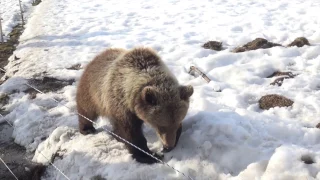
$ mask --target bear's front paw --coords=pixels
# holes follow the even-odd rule
[[[160,162],[159,161],[155,159],[156,158],[160,160],[162,160],[164,157],[164,155],[160,155],[156,153],[152,153],[151,152],[152,156],[156,157],[154,158],[148,155],[144,153],[139,154],[141,153],[137,154],[139,155],[133,155],[133,158],[140,163],[152,164],[156,163]]]

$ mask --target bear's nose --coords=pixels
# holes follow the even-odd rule
[[[164,146],[163,148],[163,152],[169,152],[174,148],[172,147],[168,147]]]

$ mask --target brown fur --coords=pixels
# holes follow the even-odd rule
[[[187,112],[189,105],[189,98],[193,93],[193,88],[190,86],[181,86],[156,53],[150,49],[146,48],[136,48],[130,51],[122,49],[108,49],[95,57],[93,61],[88,64],[80,80],[77,93],[77,104],[78,112],[93,120],[100,116],[108,117],[112,123],[114,132],[123,138],[144,150],[151,153],[147,146],[147,142],[141,130],[142,124],[145,122],[149,124],[155,129],[163,144],[165,151],[170,151],[177,144],[182,128],[181,124]],[[157,161],[127,144],[128,150],[133,154],[133,158],[140,162],[147,163],[153,163]],[[82,134],[94,132],[93,124],[79,115],[79,129]]]

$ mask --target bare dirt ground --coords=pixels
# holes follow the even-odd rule
[[[45,169],[45,166],[39,165],[31,162],[32,154],[27,153],[25,148],[16,144],[12,138],[13,128],[5,122],[0,124],[0,156],[3,160],[9,167],[17,177],[20,180],[40,180],[40,178]],[[15,178],[9,171],[1,161],[0,164],[0,180],[15,180]]]

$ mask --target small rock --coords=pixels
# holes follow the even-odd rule
[[[247,51],[245,47],[238,47],[236,48],[231,52],[238,53]]]
[[[239,47],[235,48],[232,52],[239,53],[239,52],[243,52],[252,50],[261,49],[265,49],[270,48],[276,46],[283,46],[280,44],[269,42],[268,41],[268,40],[261,38],[256,38],[256,39],[246,44],[241,47]]]
[[[295,75],[291,72],[285,72],[277,71],[275,72],[266,78],[270,78],[278,76],[286,76],[292,78],[293,78],[297,75]]]
[[[319,122],[316,126],[316,128],[319,128],[320,130],[320,124]]]
[[[15,54],[14,56],[14,60],[19,60],[21,58],[18,58]]]
[[[24,92],[29,94],[29,99],[34,99],[38,96],[37,95],[38,92],[33,89],[28,89]]]
[[[301,162],[302,161],[306,164],[311,164],[315,163],[315,162],[311,156],[307,155],[303,155],[301,158]]]
[[[304,37],[300,37],[296,38],[293,42],[286,46],[290,47],[292,46],[303,47],[305,45],[311,46],[310,45],[310,44],[308,40]]]
[[[33,0],[32,6],[36,6],[40,4],[42,1],[40,0]]]
[[[80,70],[81,68],[81,64],[77,64],[73,65],[70,67],[66,69],[70,70]]]
[[[269,84],[272,85],[276,85],[281,86],[285,78],[286,79],[294,78],[297,75],[295,75],[291,72],[283,72],[277,71],[275,72],[271,75],[266,78],[270,78],[279,76],[283,76],[285,77],[280,77],[276,79],[271,83]]]
[[[8,104],[10,98],[9,97],[7,94],[1,94],[0,97],[0,107],[2,107],[6,105],[7,104]]]
[[[97,175],[92,177],[91,176],[90,180],[107,180],[100,175]]]
[[[273,94],[269,95],[266,95],[262,97],[261,98],[259,101],[259,107],[262,109],[267,110],[271,108],[278,107],[285,107],[292,106],[293,103],[295,103],[291,100],[285,97],[279,95]]]
[[[209,49],[219,51],[223,50],[222,49],[222,42],[214,41],[209,41],[207,42],[201,46],[205,49]]]
[[[281,77],[276,79],[271,83],[269,84],[272,85],[276,85],[281,86],[284,80],[285,79],[289,79],[289,77]]]

